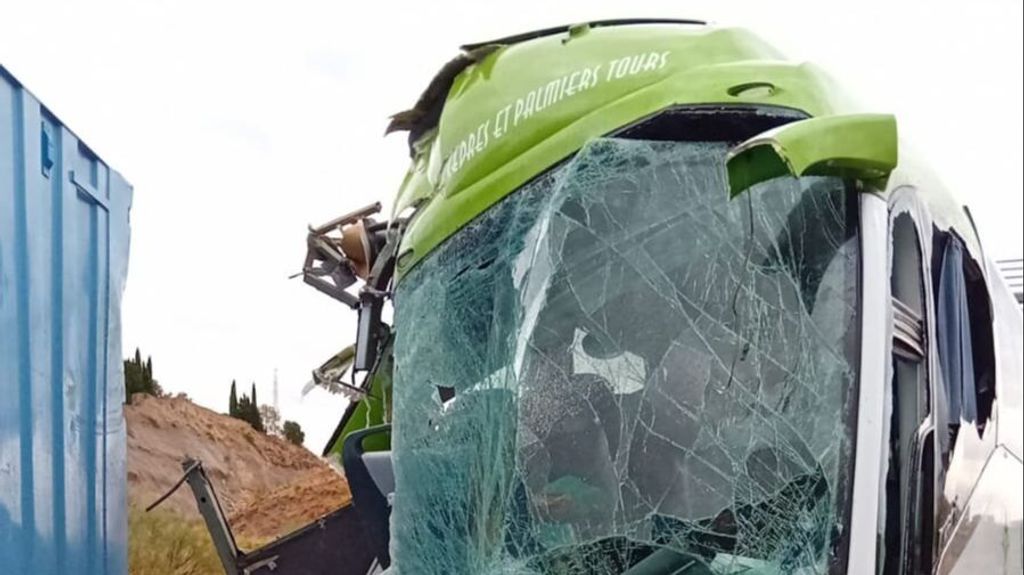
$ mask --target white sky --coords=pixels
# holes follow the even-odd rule
[[[125,355],[138,346],[153,356],[156,375],[167,391],[185,391],[198,403],[225,412],[230,381],[236,378],[244,391],[255,380],[261,402],[270,403],[273,370],[278,368],[283,417],[299,421],[307,433],[306,445],[318,453],[343,411],[344,400],[316,389],[303,402],[298,395],[312,368],[354,339],[355,317],[339,304],[287,276],[301,268],[306,227],[377,199],[389,204],[405,171],[407,156],[404,134],[381,139],[387,116],[410,106],[439,67],[455,54],[459,44],[546,26],[598,18],[640,16],[693,17],[749,27],[794,59],[818,62],[869,109],[897,114],[901,132],[973,210],[989,252],[996,257],[1019,256],[1022,250],[1022,3],[1018,0],[985,0],[960,3],[879,1],[628,1],[407,2],[189,0],[0,0],[0,60],[99,154],[134,185],[131,258],[123,314]]]

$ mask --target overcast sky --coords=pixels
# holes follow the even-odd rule
[[[316,390],[303,400],[298,395],[312,368],[354,339],[355,317],[339,304],[286,276],[300,270],[307,227],[378,199],[389,205],[405,170],[407,158],[404,134],[382,139],[387,116],[409,106],[459,44],[546,26],[590,19],[631,16],[689,17],[751,28],[792,58],[820,63],[868,109],[897,114],[901,133],[973,210],[990,253],[1000,258],[1022,254],[1022,5],[1021,0],[985,0],[968,2],[676,1],[411,2],[404,7],[392,2],[133,0],[110,1],[0,0],[0,60],[134,187],[131,257],[123,313],[125,355],[138,346],[153,356],[156,375],[167,391],[183,391],[206,407],[225,412],[230,382],[256,383],[261,402],[270,402],[274,369],[278,369],[283,417],[298,420],[307,431],[307,446],[319,452],[343,411],[344,399]]]

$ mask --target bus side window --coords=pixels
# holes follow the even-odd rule
[[[978,456],[993,439],[987,428],[992,415],[996,392],[993,306],[981,264],[974,258],[957,232],[933,229],[932,284],[935,312],[937,395],[935,422],[935,439],[938,455],[936,493],[942,495],[935,519],[943,545],[948,542],[970,496],[970,490],[981,471]],[[950,476],[960,477],[958,481],[948,483]]]
[[[883,504],[880,510],[878,571],[886,575],[928,572],[932,569],[934,502],[934,453],[931,387],[928,375],[927,308],[929,301],[925,292],[923,254],[914,220],[904,212],[892,221],[891,301],[892,309],[892,384],[886,399],[888,446]]]
[[[943,454],[943,467],[947,466],[962,423],[966,423],[974,427],[979,437],[983,437],[995,397],[995,362],[991,303],[981,266],[970,255],[961,239],[954,232],[940,232],[935,234],[933,254],[933,286],[935,294],[937,343],[947,409],[948,439],[940,446]]]

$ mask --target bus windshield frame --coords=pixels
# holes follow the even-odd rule
[[[396,289],[393,453],[397,492],[392,515],[392,555],[396,570],[455,573],[630,573],[667,552],[671,561],[693,561],[698,573],[825,573],[846,566],[844,536],[849,533],[858,378],[860,257],[856,189],[838,178],[778,178],[729,200],[724,164],[729,142],[684,142],[602,138],[485,211],[410,271]]]

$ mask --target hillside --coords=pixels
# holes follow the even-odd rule
[[[128,440],[128,469],[129,501],[134,506],[145,507],[166,491],[182,475],[181,462],[187,455],[201,460],[235,532],[244,541],[266,541],[295,529],[340,506],[351,497],[343,477],[321,459],[309,451],[279,438],[257,432],[243,421],[202,408],[184,398],[156,397],[136,394],[125,408]],[[160,505],[162,509],[172,511],[189,520],[200,520],[188,485],[183,485],[174,495]]]

